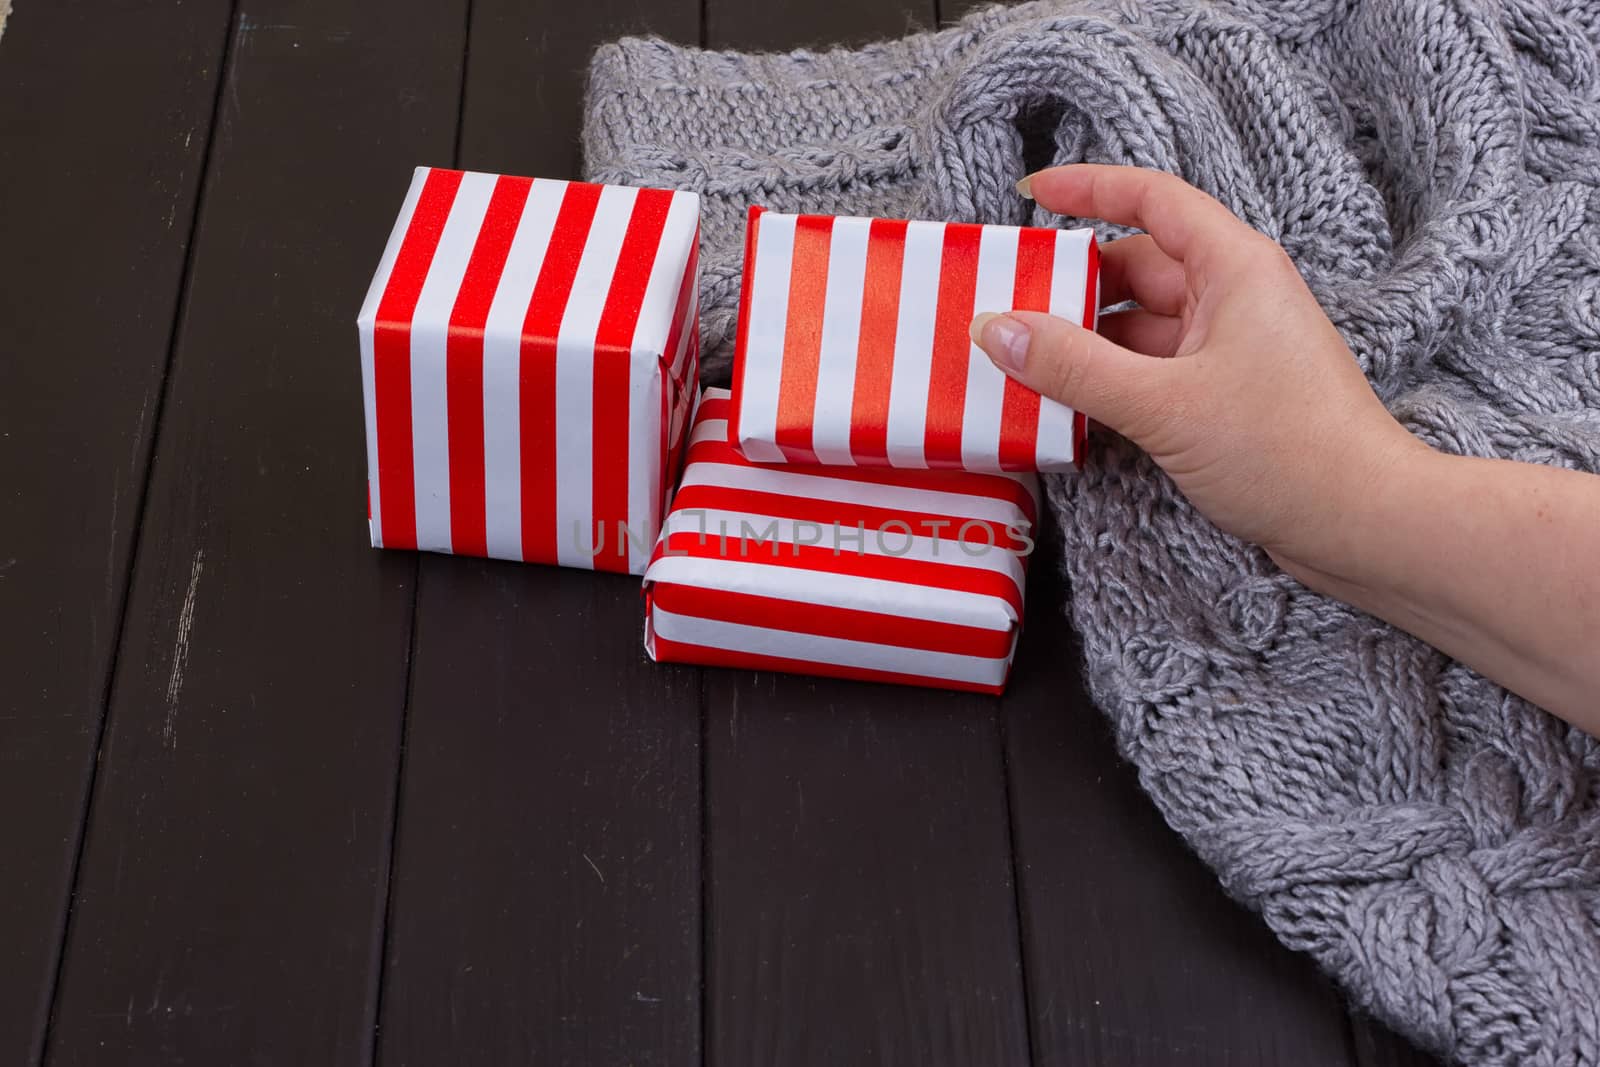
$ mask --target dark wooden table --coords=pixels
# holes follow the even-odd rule
[[[0,959],[0,1063],[7,1064],[1213,1064],[1419,1064],[1427,1061],[1345,1005],[1323,977],[1228,900],[1143,797],[1082,690],[1053,565],[1038,566],[1014,685],[1002,701],[800,678],[653,666],[643,658],[637,581],[582,572],[370,550],[362,518],[364,466],[354,314],[415,163],[549,176],[576,176],[582,69],[595,44],[628,31],[744,49],[861,41],[957,17],[927,0],[581,0],[20,1],[0,49]]]

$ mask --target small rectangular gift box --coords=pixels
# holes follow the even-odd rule
[[[998,693],[1005,685],[1022,617],[1026,568],[1038,503],[1035,475],[754,464],[728,442],[729,392],[713,388],[704,393],[691,435],[685,471],[645,578],[647,653],[657,661],[774,670]]]
[[[964,469],[988,472],[1071,469],[1080,457],[1087,424],[1082,415],[1005,377],[969,338],[969,325],[979,311],[1044,310],[1092,328],[1097,320],[1099,260],[1093,231],[786,214],[750,209],[734,370],[732,440],[756,462]]]
[[[368,507],[372,544],[641,573],[657,536],[697,379],[697,293],[698,197],[693,194],[418,167],[358,318],[369,466]]]

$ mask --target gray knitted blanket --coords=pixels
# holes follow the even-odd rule
[[[856,50],[764,56],[701,52],[647,39],[603,47],[593,62],[585,132],[588,169],[596,180],[692,188],[704,194],[706,379],[726,380],[737,305],[744,206],[753,200],[776,209],[1061,225],[1016,195],[1011,183],[1035,165],[1083,160],[1144,165],[1179,173],[1286,246],[1392,412],[1440,449],[1600,471],[1600,0],[1127,0],[1085,0],[986,10],[947,30]],[[1359,1003],[1427,1046],[1466,1063],[1600,1064],[1600,744],[1409,637],[1302,587],[1195,513],[1154,466],[1124,444],[1104,443],[1081,474],[1048,479],[1092,693],[1162,814],[1286,944],[1313,955]]]

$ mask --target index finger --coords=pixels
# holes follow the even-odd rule
[[[1018,189],[1055,213],[1103,219],[1145,230],[1168,256],[1184,263],[1209,249],[1224,248],[1256,233],[1215,199],[1171,174],[1146,168],[1092,164],[1073,164],[1040,171],[1026,178]]]

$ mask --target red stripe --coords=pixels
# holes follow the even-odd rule
[[[654,657],[658,662],[678,663],[751,670],[780,672],[919,687],[938,688],[995,695],[1003,693],[1004,683],[992,685],[936,679],[915,675],[842,666],[838,665],[762,655],[668,640],[656,635],[654,645]]]
[[[852,411],[850,447],[852,455],[859,460],[887,462],[887,429],[905,245],[908,222],[876,219],[870,225]]]
[[[684,381],[683,366],[677,356],[683,333],[689,322],[689,311],[694,302],[694,288],[698,275],[699,229],[698,223],[678,291],[673,312],[672,325],[663,354],[663,360],[677,381]],[[692,358],[697,354],[697,346],[692,344],[684,350],[684,360]]]
[[[382,539],[385,548],[413,548],[417,547],[411,394],[410,341],[413,313],[463,175],[460,171],[432,169],[428,173],[378,307],[374,331],[374,390]]]
[[[912,488],[927,491],[939,491],[1001,500],[1016,505],[1032,523],[1037,520],[1033,497],[1026,487],[1016,480],[999,474],[946,470],[937,471],[857,467],[844,468],[817,466],[806,469],[793,469],[790,473],[800,473],[854,483]],[[685,463],[715,463],[743,468],[772,469],[769,465],[751,462],[725,441],[703,439],[690,447]],[[726,417],[717,410],[726,400],[703,400],[696,424],[704,419]]]
[[[450,318],[446,352],[446,368],[452,553],[464,555],[486,555],[485,455],[483,399],[483,345],[485,324],[531,184],[528,178],[499,177],[493,191]]]
[[[1081,324],[1087,329],[1097,329],[1099,303],[1098,302],[1100,277],[1100,256],[1095,238],[1091,233],[1088,244],[1086,274],[1084,312]]]
[[[1034,470],[1037,465],[1037,444],[1041,396],[1008,376],[1004,380],[998,461],[1003,470]],[[1024,227],[1020,232],[1013,293],[1013,309],[1048,312],[1057,239],[1057,231]]]
[[[521,454],[523,560],[557,563],[556,478],[556,341],[600,195],[600,186],[576,182],[568,184],[528,307],[522,333],[519,397]]]
[[[821,341],[832,230],[835,219],[831,216],[801,215],[796,221],[775,437],[776,446],[790,462],[816,463],[812,434],[817,394]]]
[[[697,224],[695,236],[679,287],[673,313],[672,325],[663,354],[663,364],[667,369],[667,376],[674,393],[695,381],[698,368],[698,310],[694,301],[698,262],[699,229]],[[684,349],[682,361],[678,357],[679,347],[683,339],[683,331],[690,328],[692,322],[693,331],[690,342]]]
[[[685,421],[677,440],[667,440],[664,436],[663,461],[664,467],[662,485],[663,502],[670,497],[676,485],[691,429],[687,421],[692,415],[692,409],[698,384],[698,351],[700,332],[698,310],[693,317],[689,356],[685,361],[685,373],[674,382],[673,403],[670,412],[682,408]],[[670,420],[663,422],[663,435],[670,434]]]
[[[1003,659],[1011,652],[1013,629],[998,630],[751,594],[658,582],[652,589],[653,603],[674,614],[785,631],[930,652],[989,659]]]
[[[931,467],[961,467],[961,444],[965,397],[971,348],[969,329],[973,313],[982,227],[976,224],[950,224],[945,227],[930,373],[924,447],[926,463]]]
[[[687,418],[690,413],[687,408],[693,401],[698,382],[699,320],[695,289],[698,278],[699,227],[697,223],[693,241],[680,285],[673,315],[673,322],[663,359],[671,362],[662,394],[661,498],[656,505],[663,508],[675,488],[690,429],[686,423],[676,442],[671,439],[671,418],[682,407]],[[676,358],[685,328],[692,331],[683,349],[683,359]]]
[[[731,398],[734,414],[728,421],[729,441],[736,445],[739,440],[738,412],[742,406],[739,402],[744,388],[754,271],[761,216],[765,209],[751,204],[748,212],[738,317],[736,332],[734,362],[731,386]]]
[[[721,531],[709,529],[703,534],[697,528],[675,532],[658,544],[653,560],[669,555],[699,558],[736,560],[758,566],[818,572],[887,581],[907,585],[992,596],[1009,603],[1020,618],[1023,602],[1022,591],[1011,577],[1002,573],[950,563],[933,562],[894,556],[872,555],[816,545],[785,544],[754,536],[741,538],[742,529],[722,536]],[[761,536],[765,531],[758,517],[752,517],[750,533]]]
[[[1086,274],[1085,310],[1083,325],[1090,329],[1097,329],[1098,321],[1100,282],[1100,255],[1095,237],[1091,234],[1089,240]],[[1082,468],[1088,433],[1088,417],[1080,411],[1075,411],[1073,423],[1074,429],[1074,461],[1078,469]]]
[[[640,309],[655,263],[673,192],[656,189],[642,189],[637,192],[596,332],[593,375],[593,511],[590,543],[601,547],[593,559],[596,570],[626,573],[628,566],[626,524],[628,519],[630,386],[633,339],[638,323]],[[619,536],[606,537],[606,529]]]
[[[882,531],[885,544],[897,550],[904,542],[907,526],[911,535],[937,539],[943,558],[958,562],[960,552],[969,551],[976,557],[983,546],[994,546],[995,551],[1022,548],[1022,543],[1007,531],[1006,523],[929,511],[915,511],[716,485],[694,484],[681,487],[675,508],[717,510],[831,526],[839,522],[849,531],[861,523],[867,532],[867,543],[872,543],[875,531]],[[970,551],[961,549],[961,544],[971,545]]]

